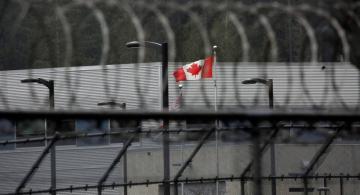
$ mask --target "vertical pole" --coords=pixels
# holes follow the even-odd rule
[[[56,190],[55,192],[56,188],[56,145],[54,144],[51,148],[51,177],[51,188],[53,191],[52,190],[51,195],[56,195]]]
[[[53,190],[51,193],[51,195],[56,195],[56,143],[54,143],[50,150],[51,170],[51,189]],[[53,80],[49,80],[48,84],[49,92],[49,102],[50,110],[54,110],[55,105],[54,94],[54,82]]]
[[[260,143],[261,135],[260,131],[258,127],[255,127],[253,130],[253,136],[252,134],[253,144],[253,150],[254,168],[253,176],[254,186],[253,184],[254,191],[254,195],[262,195],[262,187],[261,174],[262,176],[261,169],[261,158]]]
[[[341,175],[340,180],[340,195],[343,195],[343,179]]]
[[[184,195],[184,183],[181,183],[181,195]]]
[[[49,80],[49,87],[48,85],[49,91],[49,102],[50,110],[53,110],[55,107],[55,103],[54,88],[54,82],[53,80]]]
[[[98,195],[102,195],[102,184],[101,184],[97,187]]]
[[[274,97],[273,94],[273,79],[268,79],[267,84],[268,82],[268,86],[269,94],[268,92],[269,96],[269,108],[272,109],[273,109],[273,105],[274,107],[273,102]]]
[[[169,135],[168,128],[169,122],[166,118],[166,120],[163,120],[163,151],[164,179],[164,195],[170,195],[170,160],[169,153],[170,148],[169,143]],[[162,56],[162,106],[163,112],[167,111],[168,107],[168,45],[167,43],[163,43],[161,44]]]
[[[272,195],[276,195],[276,178],[275,180],[276,172],[276,164],[275,151],[275,147],[274,140],[271,140],[270,151],[271,172],[272,180],[271,178],[271,183]],[[269,108],[272,109],[273,109],[273,81],[272,79],[268,79],[267,82],[268,87],[269,103]]]
[[[327,179],[328,178],[324,177],[324,187],[325,187],[324,191],[324,195],[325,195],[329,194],[327,192],[326,186],[327,188]]]
[[[272,191],[272,195],[276,195],[276,177],[275,179],[276,174],[275,157],[275,145],[273,140],[270,142],[272,142],[270,146],[271,146],[270,149],[271,155],[270,153],[271,157],[271,174],[272,176],[271,181]]]
[[[214,89],[214,100],[215,112],[217,112],[217,89],[216,72],[217,74],[216,67],[216,62],[217,58],[216,53],[217,46],[215,44],[213,47],[213,63],[214,69],[213,73]],[[219,152],[218,143],[219,139],[218,128],[219,122],[217,119],[215,122],[216,133],[215,131],[216,143],[216,176],[219,177]],[[220,194],[219,193],[219,182],[220,181],[216,180],[216,195]]]
[[[123,172],[124,180],[124,184],[127,184],[127,151],[125,151],[123,158]],[[128,193],[127,185],[124,185],[124,195],[127,195]],[[122,110],[126,110],[126,103],[123,103],[122,106]]]
[[[245,180],[243,179],[241,179],[241,195],[245,195]]]
[[[127,150],[124,154],[123,159],[123,172],[124,180],[124,184],[127,184]],[[127,185],[125,185],[123,186],[124,190],[124,195],[127,195],[128,194]]]
[[[215,90],[214,93],[215,93],[214,96],[214,103],[215,111],[217,111],[217,89],[216,72],[217,74],[216,69],[216,65],[217,61],[216,63],[217,58],[216,53],[217,46],[213,46],[213,63],[214,69],[213,73],[214,89]]]
[[[178,195],[178,182],[176,181],[174,181],[174,195]]]
[[[308,182],[307,177],[306,175],[303,179],[304,189],[304,195],[308,195]]]

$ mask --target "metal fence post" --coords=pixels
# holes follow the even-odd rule
[[[56,142],[51,148],[50,152],[51,154],[50,158],[51,162],[51,188],[52,190],[51,195],[56,195]]]
[[[178,188],[177,185],[178,187],[178,182],[176,181],[174,181],[174,195],[178,195]]]
[[[276,177],[275,179],[276,175],[276,162],[275,149],[275,145],[273,140],[272,139],[270,146],[270,156],[271,172],[271,177],[272,175],[271,181],[271,185],[272,195],[276,195]]]
[[[340,195],[343,195],[343,178],[341,174],[340,181]]]
[[[262,195],[262,181],[261,174],[262,176],[261,169],[261,154],[260,145],[261,135],[260,131],[258,127],[256,127],[254,128],[253,129],[252,137],[253,141],[253,150],[254,168],[253,177],[254,185],[253,190],[254,188],[254,195]]]
[[[303,177],[304,191],[304,195],[308,195],[308,182],[307,177],[309,176],[305,176]]]
[[[124,180],[124,184],[127,184],[127,152],[125,152],[123,158],[123,172]],[[123,186],[124,190],[124,195],[127,195],[128,194],[127,185],[125,185]]]
[[[97,187],[98,195],[102,195],[102,184],[101,184]]]
[[[241,179],[241,195],[245,195],[245,180],[243,179]]]

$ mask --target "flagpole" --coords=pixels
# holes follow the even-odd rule
[[[215,92],[215,98],[214,102],[215,100],[214,106],[215,104],[215,111],[217,111],[217,90],[216,75],[216,59],[217,61],[216,52],[217,47],[215,44],[213,47],[213,56],[214,64],[213,62],[214,66],[213,77]]]
[[[216,59],[217,61],[216,52],[217,47],[215,44],[213,47],[213,57],[214,63],[213,61],[214,67],[213,75],[214,87],[214,100],[215,112],[217,112],[217,91],[216,74]],[[216,132],[215,130],[216,136],[215,134],[216,138],[216,174],[218,178],[219,176],[219,156],[218,141],[219,137],[218,132],[218,122],[216,119],[215,124]],[[220,194],[219,193],[219,181],[216,181],[216,195]]]

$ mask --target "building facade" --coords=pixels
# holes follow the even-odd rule
[[[329,110],[346,109],[355,111],[359,108],[360,88],[358,68],[346,63],[321,63],[315,64],[293,63],[216,63],[216,78],[204,80],[183,82],[181,91],[171,74],[179,64],[169,64],[169,110],[225,110],[268,109],[269,102],[266,85],[245,85],[240,82],[249,78],[259,78],[274,79],[274,110],[294,110],[312,108]],[[21,83],[20,80],[30,78],[42,78],[55,81],[55,110],[90,110],[95,112],[121,108],[116,107],[98,106],[98,103],[110,101],[126,104],[126,110],[160,111],[162,107],[161,100],[161,63],[145,63],[63,68],[5,71],[1,71],[1,94],[0,109],[5,110],[49,110],[48,92],[46,87],[33,83]],[[60,141],[57,145],[57,188],[73,186],[95,185],[122,147],[126,137],[112,135],[103,137],[79,138]],[[234,132],[220,132],[203,146],[181,178],[206,178],[239,176],[251,159],[251,145],[246,133]],[[161,122],[148,120],[132,124],[124,121],[71,119],[52,122],[44,119],[11,121],[6,119],[0,119],[0,141],[52,136],[55,131],[66,134],[77,133],[90,133],[117,132],[140,125],[144,129],[154,130],[161,128]],[[161,134],[152,133],[148,135],[142,133],[128,150],[127,165],[127,182],[161,181],[163,177],[163,163]],[[0,158],[0,188],[2,194],[12,193],[48,142],[44,141],[35,143],[1,145]],[[288,126],[282,133],[276,146],[276,176],[298,174],[302,172],[325,138],[309,134],[307,146],[295,143],[282,144],[282,141],[292,137],[296,129]],[[324,162],[317,170],[318,174],[340,174],[357,173],[360,169],[358,165],[358,145],[353,138],[350,142],[346,140],[338,140]],[[202,134],[181,133],[171,135],[171,178],[174,176],[196,145]],[[215,183],[191,184],[182,183],[179,187],[181,194],[240,194],[240,182],[235,180]],[[48,156],[25,188],[35,190],[48,189],[50,185],[50,161]],[[147,186],[133,186],[128,189],[130,194],[159,194],[162,190],[162,185],[149,185]],[[301,187],[303,183],[299,180],[285,180],[277,183],[278,194],[289,194],[291,188]],[[198,128],[205,122],[194,119],[190,121],[172,122],[170,128],[174,129],[181,128],[185,129]],[[124,181],[123,160],[113,171],[106,183],[120,183]],[[263,175],[267,177],[270,173],[270,155],[267,151],[263,156]],[[358,182],[349,179],[346,183],[346,193],[357,194]],[[339,180],[327,181],[331,194],[339,194]],[[235,121],[222,121],[219,125],[224,128],[241,128]],[[72,192],[59,192],[59,194],[97,194],[96,190],[90,191],[81,190]],[[104,194],[123,194],[123,188],[105,189]],[[310,184],[316,189],[325,186],[323,181],[314,181]],[[264,181],[264,194],[270,194],[270,182]],[[252,194],[252,182],[247,182],[246,194]]]

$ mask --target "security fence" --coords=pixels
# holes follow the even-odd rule
[[[91,112],[18,112],[2,111],[0,116],[15,120],[26,118],[32,119],[45,117],[49,120],[66,118],[143,120],[150,119],[167,121],[178,120],[185,120],[189,118],[204,118],[208,120],[234,120],[244,125],[233,128],[218,128],[214,126],[196,130],[180,129],[173,130],[161,129],[154,130],[130,129],[120,133],[125,137],[121,147],[116,146],[112,147],[68,147],[56,146],[56,142],[72,139],[113,136],[119,133],[112,133],[65,135],[55,134],[55,136],[12,141],[2,141],[1,145],[14,144],[29,144],[48,140],[47,145],[40,150],[33,150],[33,154],[27,154],[30,150],[19,150],[2,153],[2,162],[8,170],[2,170],[10,178],[1,178],[7,186],[3,188],[16,187],[15,191],[10,191],[4,194],[72,193],[76,192],[106,194],[133,188],[140,185],[146,188],[156,184],[160,185],[158,193],[165,190],[165,185],[170,185],[180,186],[171,190],[175,195],[185,191],[181,184],[191,189],[191,185],[199,185],[195,189],[204,194],[209,194],[206,189],[206,185],[215,185],[208,189],[214,194],[221,194],[238,189],[243,194],[270,193],[273,184],[278,194],[286,194],[292,192],[303,192],[307,193],[319,190],[319,192],[345,194],[356,188],[359,175],[354,173],[352,169],[344,168],[342,163],[348,162],[352,166],[356,166],[347,155],[341,153],[347,151],[346,147],[358,147],[353,144],[343,145],[344,141],[357,135],[358,115],[354,113],[342,113],[330,114],[307,112],[288,113],[274,111],[270,112],[263,111],[257,111],[234,112],[126,112],[104,112],[100,114]],[[291,164],[293,158],[300,158],[285,151],[296,152],[301,157],[309,160],[303,170],[295,174],[290,171],[286,174],[264,176],[270,171],[265,168],[271,163],[263,157],[270,145],[275,142],[277,154],[278,172],[283,173],[295,166]],[[145,139],[147,134],[160,134],[167,136],[153,145],[146,143],[136,146],[136,142],[136,138]],[[238,134],[242,135],[242,140],[230,141],[222,140],[218,137],[227,133]],[[285,137],[283,133],[289,132],[289,128],[301,128],[299,134]],[[200,137],[197,141],[190,143],[186,138],[187,133],[193,136],[200,133]],[[13,162],[9,165],[11,160],[34,158],[32,162]],[[162,174],[171,170],[171,177],[168,181],[162,178]],[[158,151],[165,148],[163,144],[170,144],[168,154]],[[302,136],[300,134],[305,134],[309,137],[298,142],[294,141]],[[330,147],[335,141],[334,155],[331,157]],[[239,187],[232,189],[228,186],[236,182]],[[172,165],[168,170],[162,166],[167,163]],[[321,133],[320,140],[311,133]],[[326,163],[327,157],[332,159],[330,165]],[[211,141],[211,134],[216,134],[215,140]],[[126,165],[122,164],[127,153]],[[290,144],[291,142],[306,144],[302,145]],[[244,149],[252,143],[252,149]],[[18,173],[18,169],[26,171]],[[288,143],[282,147],[282,142]],[[339,137],[344,140],[336,141]],[[130,149],[132,142],[135,146]],[[90,160],[98,163],[86,162]],[[284,152],[286,156],[281,157]],[[295,168],[295,172],[300,170]],[[132,192],[138,194],[142,192]]]
[[[218,2],[208,1],[99,1],[95,0],[53,1],[24,1],[8,0],[0,4],[0,40],[3,46],[0,50],[1,73],[0,90],[0,194],[208,194],[312,194],[358,194],[359,179],[358,152],[360,83],[358,67],[359,63],[360,23],[358,2],[331,2],[331,4],[299,4],[290,0],[285,2],[249,4],[235,1]],[[211,79],[175,82],[172,74],[178,67],[209,56],[215,57]],[[254,87],[247,84],[259,84]]]

